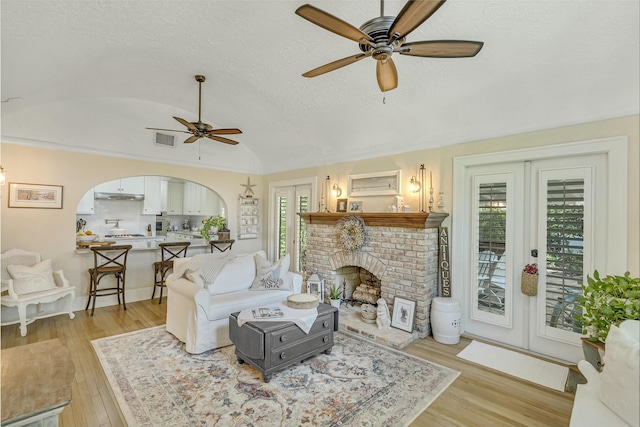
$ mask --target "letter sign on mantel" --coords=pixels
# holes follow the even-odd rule
[[[439,260],[440,284],[440,297],[451,297],[450,268],[448,238],[448,231],[447,227],[441,227],[439,230]]]

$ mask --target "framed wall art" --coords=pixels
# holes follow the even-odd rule
[[[33,208],[56,209],[62,209],[63,187],[58,185],[30,184],[23,183],[9,183],[8,208]]]
[[[416,302],[402,298],[395,297],[393,307],[393,312],[391,326],[411,333],[413,330]]]
[[[348,212],[359,213],[359,212],[363,212],[363,202],[359,200],[349,200],[348,207]]]
[[[347,199],[337,199],[336,210],[336,212],[342,213],[347,212]]]
[[[348,197],[354,197],[388,195],[397,195],[401,194],[401,170],[365,174],[349,175],[348,180]]]

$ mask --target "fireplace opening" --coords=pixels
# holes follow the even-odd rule
[[[345,266],[335,270],[335,283],[343,289],[343,298],[351,305],[368,303],[367,304],[377,305],[377,301],[381,296],[381,280],[365,268],[356,266]]]

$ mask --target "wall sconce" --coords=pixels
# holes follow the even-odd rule
[[[337,198],[338,196],[339,198],[342,194],[342,189],[339,187],[337,183],[334,183],[332,189],[332,195]]]
[[[0,185],[2,185],[5,183],[6,179],[6,173],[4,168],[0,165]]]
[[[419,192],[421,187],[421,183],[417,180],[416,176],[412,176],[409,185],[409,190],[414,193],[415,193]]]

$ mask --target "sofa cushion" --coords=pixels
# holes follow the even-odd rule
[[[284,290],[290,291],[288,284],[284,279],[285,274],[288,270],[290,263],[290,256],[288,254],[275,263],[273,264],[265,258],[259,255],[255,255],[256,269],[256,276],[250,289],[254,291],[261,291],[273,289]]]
[[[214,281],[209,283],[208,288],[212,295],[216,295],[243,290],[247,290],[252,284],[256,274],[256,268],[254,258],[255,254],[239,255],[226,263]]]
[[[639,408],[640,396],[640,343],[635,339],[616,326],[612,325],[606,341],[606,349],[604,359],[604,367],[600,377],[601,381],[600,398],[602,402],[628,423],[635,427],[640,427],[640,412]]]
[[[204,254],[199,254],[192,257],[178,258],[173,260],[173,273],[176,278],[185,277],[189,280],[194,281],[187,277],[188,271],[193,278],[193,273],[198,272],[202,277],[205,283],[212,283],[216,278],[225,264],[226,264],[229,257],[229,252],[221,253]]]
[[[33,266],[19,265],[15,264],[6,266],[7,270],[14,281],[13,285],[15,292],[19,295],[43,291],[57,288],[53,278],[52,259],[47,259]]]

